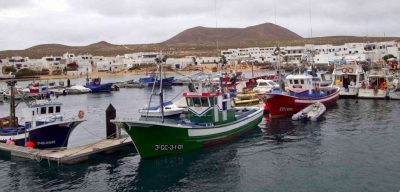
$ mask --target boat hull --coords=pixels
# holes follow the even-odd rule
[[[168,124],[140,121],[113,121],[117,126],[124,129],[129,135],[131,137],[136,149],[142,158],[152,158],[160,156],[182,153],[205,147],[207,147],[222,143],[235,138],[256,127],[261,122],[263,115],[263,110],[258,110],[248,117],[238,121],[224,125],[212,127],[196,127],[172,124]]]
[[[395,100],[400,100],[400,91],[396,91],[392,92],[393,91],[389,92],[389,98]]]
[[[266,98],[264,99],[264,103],[268,104],[270,114],[272,118],[277,118],[281,117],[290,116],[298,112],[312,104],[319,102],[323,104],[327,107],[335,104],[339,97],[340,89],[336,88],[334,92],[324,97],[316,98],[302,98],[281,94],[273,94],[275,93],[266,94]]]
[[[140,83],[146,86],[153,86],[155,82],[157,87],[158,86],[159,86],[161,82],[160,80],[156,80],[155,78],[151,77],[144,77],[139,79],[139,83]],[[168,78],[163,78],[162,81],[163,86],[172,86],[173,83],[175,79],[174,77],[166,77]]]
[[[341,88],[340,91],[340,97],[356,97],[358,96],[359,88],[354,87],[350,87],[346,90],[345,88]]]
[[[10,137],[17,145],[24,146],[25,144],[25,140],[33,142],[35,144],[35,148],[41,149],[45,149],[62,148],[67,147],[69,137],[72,132],[82,121],[73,121],[69,122],[53,124],[48,124],[40,126],[36,128],[28,129],[27,133],[21,133],[13,135],[0,135],[0,142],[5,143]]]
[[[378,90],[370,89],[359,89],[358,97],[361,98],[379,99],[385,99],[387,97],[388,93],[388,91],[387,90],[383,90],[379,89]]]
[[[107,84],[93,85],[86,85],[85,87],[90,89],[92,93],[105,92],[111,92],[113,83],[105,83]]]

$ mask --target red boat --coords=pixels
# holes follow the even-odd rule
[[[320,78],[309,75],[287,75],[288,85],[289,92],[273,93],[267,93],[263,95],[264,102],[268,105],[271,116],[273,118],[288,116],[290,116],[298,112],[304,108],[314,103],[318,102],[322,103],[327,107],[335,103],[339,97],[340,88],[336,87],[320,87],[321,82]]]

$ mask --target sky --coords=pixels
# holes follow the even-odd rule
[[[56,43],[75,46],[92,44],[101,41],[105,41],[115,44],[138,44],[157,43],[167,40],[183,30],[196,26],[213,27],[236,27],[241,28],[268,22],[280,25],[304,37],[313,37],[337,35],[372,36],[400,36],[400,27],[398,21],[400,17],[400,3],[396,0],[266,0],[0,0],[0,50],[25,49],[38,44]]]

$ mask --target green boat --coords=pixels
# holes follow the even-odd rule
[[[118,119],[111,121],[120,128],[124,129],[132,139],[135,147],[141,158],[151,158],[166,155],[182,153],[222,143],[226,141],[231,140],[256,127],[261,122],[263,115],[263,109],[260,107],[240,107],[235,108],[231,106],[232,100],[228,93],[223,93],[203,92],[201,93],[189,92],[182,95],[186,98],[188,106],[188,112],[185,118],[173,119],[159,119],[158,121],[144,118],[132,121],[128,120]]]

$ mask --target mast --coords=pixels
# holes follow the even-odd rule
[[[162,65],[164,61],[163,62],[163,58],[162,57],[159,68],[160,72],[159,75],[160,73],[160,92],[159,96],[160,98],[160,107],[161,111],[162,123],[164,123],[164,112],[163,97],[163,84],[162,71],[163,73]]]
[[[15,123],[16,125],[15,118],[16,118],[15,111],[15,89],[14,91],[16,83],[15,79],[7,82],[8,86],[10,86],[10,91],[11,91],[10,93],[11,97],[10,104],[10,119],[9,124],[10,128],[15,127],[16,127]]]
[[[88,67],[86,70],[87,74],[86,72],[86,85],[89,85],[89,80],[88,71]]]

